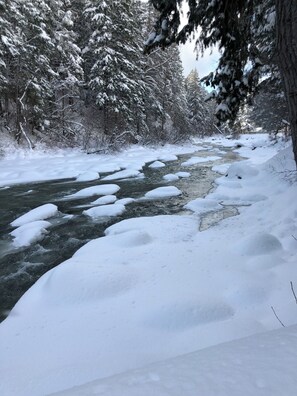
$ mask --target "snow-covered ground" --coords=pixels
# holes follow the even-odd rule
[[[276,316],[287,326],[297,324],[297,306],[292,289],[297,291],[297,220],[295,168],[290,147],[276,154],[280,146],[271,146],[264,135],[243,136],[237,143],[243,145],[237,152],[249,159],[229,166],[215,166],[223,174],[217,181],[217,188],[205,198],[192,201],[186,207],[194,214],[181,216],[158,216],[125,220],[108,228],[105,237],[91,241],[76,252],[73,257],[47,273],[24,295],[0,327],[0,395],[45,395],[58,392],[62,395],[150,396],[177,395],[181,396],[242,395],[295,395],[297,387],[295,371],[297,364],[297,326],[274,331],[282,326]],[[41,159],[23,158],[27,166],[21,170],[12,164],[2,168],[1,185],[40,178],[78,177],[88,171],[110,171],[131,170],[131,177],[141,170],[143,161],[164,161],[181,152],[195,151],[190,146],[178,149],[171,146],[155,150],[136,148],[117,156],[87,156],[83,162],[83,154],[57,157],[48,160],[53,165],[49,176]],[[225,220],[204,231],[199,231],[201,216],[207,211],[234,204],[239,205],[239,215]],[[219,137],[202,142],[234,146],[234,142]],[[217,153],[210,147],[210,157]]]

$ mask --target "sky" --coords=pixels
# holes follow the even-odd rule
[[[197,61],[196,57],[196,53],[194,51],[195,44],[193,40],[193,42],[189,42],[184,45],[180,45],[180,49],[182,64],[183,64],[184,74],[186,77],[190,72],[190,71],[196,68],[198,72],[200,78],[201,78],[209,74],[210,72],[215,70],[219,57],[218,49],[214,49],[212,53],[209,50],[205,51],[204,57],[200,56]]]

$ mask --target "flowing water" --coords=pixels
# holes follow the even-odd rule
[[[60,180],[47,182],[15,185],[7,189],[0,189],[0,320],[3,320],[22,294],[41,276],[47,271],[69,258],[83,245],[92,239],[103,236],[107,227],[124,219],[142,216],[181,214],[187,213],[182,207],[194,198],[205,196],[211,189],[218,174],[211,170],[214,162],[207,162],[188,167],[182,167],[181,163],[193,156],[205,157],[211,155],[218,155],[222,158],[215,163],[230,162],[240,159],[229,149],[220,148],[221,154],[207,151],[199,151],[195,154],[179,156],[178,160],[165,163],[166,167],[155,169],[150,168],[146,165],[143,170],[145,178],[120,180],[109,182],[99,181],[79,183],[72,180]],[[180,196],[167,199],[144,201],[136,201],[127,205],[126,210],[121,216],[113,217],[106,217],[94,220],[82,214],[84,204],[88,204],[97,197],[92,197],[76,200],[63,200],[63,197],[86,187],[111,183],[116,183],[121,187],[117,195],[117,199],[129,197],[137,199],[143,197],[146,192],[161,186],[174,185],[184,193]],[[47,219],[52,225],[43,239],[27,247],[19,248],[14,248],[12,244],[12,238],[9,233],[14,229],[9,225],[14,219],[34,208],[46,203],[52,203],[58,206],[59,214],[53,218]],[[200,226],[201,230],[205,229],[223,218],[236,214],[236,209],[229,208],[221,211],[209,214],[203,219]],[[175,173],[179,171],[186,171],[191,173],[190,178],[183,178],[173,182],[166,182],[161,176],[170,173]]]

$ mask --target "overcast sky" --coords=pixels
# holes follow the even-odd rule
[[[212,54],[210,51],[205,51],[204,56],[199,56],[198,60],[196,60],[196,54],[194,51],[194,42],[189,42],[184,45],[180,45],[181,58],[183,65],[184,71],[184,75],[187,76],[190,72],[192,70],[196,68],[198,72],[200,78],[204,77],[212,71],[214,71],[216,67],[218,61],[219,55],[218,50],[214,49]]]

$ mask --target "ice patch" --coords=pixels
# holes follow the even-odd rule
[[[14,220],[11,224],[11,226],[16,227],[23,226],[21,225],[39,220],[44,220],[53,216],[57,214],[58,210],[57,206],[53,204],[45,204],[43,205],[35,208],[23,215]]]
[[[150,191],[145,194],[145,198],[152,199],[158,199],[171,197],[181,195],[182,193],[177,187],[173,186],[170,186],[166,187],[160,187]]]
[[[96,207],[83,211],[83,214],[93,218],[104,217],[112,217],[120,215],[125,211],[125,206],[121,204],[116,203],[114,204],[110,204]]]
[[[14,237],[13,244],[15,247],[19,247],[28,246],[33,243],[42,239],[45,233],[47,233],[46,229],[52,224],[46,221],[40,220],[39,221],[35,221],[25,224],[14,230],[10,234]]]
[[[120,190],[119,186],[115,184],[102,184],[104,185],[99,185],[85,188],[73,194],[64,197],[64,199],[79,199],[96,195],[111,195],[115,193]]]

